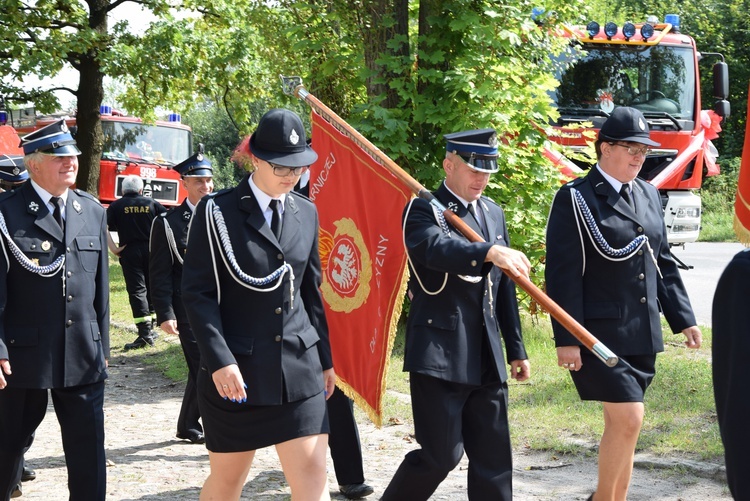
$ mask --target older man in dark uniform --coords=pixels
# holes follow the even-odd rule
[[[531,265],[524,254],[510,248],[503,210],[491,199],[481,196],[491,174],[498,171],[497,137],[493,128],[446,134],[447,150],[443,165],[446,180],[433,195],[485,238],[486,242],[472,242],[458,233],[425,199],[415,199],[406,207],[404,233],[411,273],[408,291],[411,300],[406,333],[404,370],[409,371],[415,434],[421,448],[407,454],[383,495],[382,500],[416,501],[428,499],[440,483],[460,461],[465,450],[469,458],[468,497],[474,500],[510,500],[512,496],[512,460],[507,418],[507,374],[502,346],[506,348],[512,378],[523,382],[530,376],[530,368],[522,339],[515,284],[500,268],[527,275]]]
[[[200,364],[200,353],[191,329],[182,299],[182,289],[181,285],[183,262],[187,247],[187,240],[189,224],[198,202],[213,190],[213,171],[210,161],[204,157],[202,143],[197,153],[173,168],[182,177],[182,181],[188,195],[182,203],[154,220],[151,231],[149,268],[150,282],[150,292],[158,323],[163,331],[179,337],[188,368],[188,377],[177,425],[177,437],[195,443],[205,443],[203,429],[199,421],[200,416],[195,385]]]
[[[97,200],[84,192],[68,189],[75,183],[80,153],[64,122],[60,120],[25,137],[22,143],[31,180],[18,189],[0,195],[0,237],[4,251],[0,268],[0,493],[5,500],[17,486],[21,471],[23,451],[31,435],[44,418],[50,392],[61,430],[68,474],[70,498],[76,500],[104,500],[106,496],[103,407],[106,360],[109,355],[109,294],[105,212]]]
[[[553,319],[553,326],[559,366],[569,371],[581,399],[603,402],[604,431],[599,448],[599,476],[596,492],[589,498],[597,500],[626,500],[633,467],[633,458],[644,415],[644,395],[655,374],[656,353],[664,350],[661,325],[661,313],[675,332],[683,332],[688,348],[699,348],[701,335],[675,261],[671,258],[659,193],[655,187],[637,177],[651,146],[659,146],[650,137],[648,123],[640,110],[619,106],[603,124],[596,141],[597,163],[585,177],[572,181],[560,189],[554,198],[548,223],[546,277],[549,296],[618,355],[621,362],[611,368],[602,363],[562,326]]]
[[[124,349],[127,350],[152,346],[157,335],[153,330],[149,292],[149,240],[152,223],[157,216],[167,211],[157,200],[142,195],[143,189],[143,181],[139,176],[131,175],[122,180],[122,197],[111,204],[107,209],[107,221],[109,230],[118,232],[118,247],[110,238],[108,242],[110,248],[119,258],[120,263],[138,336],[133,342],[125,345]]]

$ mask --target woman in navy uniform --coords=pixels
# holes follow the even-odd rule
[[[590,499],[603,500],[622,500],[626,498],[632,472],[634,453],[644,414],[643,395],[654,377],[656,353],[664,351],[660,319],[660,310],[675,333],[683,332],[688,348],[699,348],[701,336],[676,264],[670,254],[659,194],[655,187],[637,177],[650,146],[659,146],[649,138],[649,128],[641,111],[619,106],[603,124],[596,145],[598,163],[587,175],[562,187],[554,198],[547,229],[546,283],[549,296],[621,358],[614,368],[608,367],[587,350],[581,350],[581,344],[555,320],[553,325],[559,365],[569,371],[581,399],[602,401],[605,426],[599,449],[599,479],[596,491]]]
[[[497,137],[493,128],[446,134],[445,181],[434,194],[441,203],[452,210],[479,234],[484,234],[486,242],[471,242],[449,226],[427,201],[417,197],[405,210],[404,234],[411,274],[408,290],[411,299],[405,341],[404,370],[409,371],[415,434],[421,448],[407,454],[383,495],[382,500],[420,501],[428,499],[444,478],[457,466],[465,450],[469,459],[468,482],[468,499],[485,500],[510,500],[512,496],[512,459],[507,417],[507,370],[502,347],[504,343],[513,380],[524,381],[530,376],[530,368],[523,342],[514,282],[499,269],[508,269],[511,273],[528,275],[530,263],[523,253],[509,248],[509,239],[503,210],[491,199],[481,196],[492,174],[498,171]]]
[[[329,430],[325,398],[335,390],[335,379],[321,292],[321,266],[318,247],[318,215],[312,201],[291,192],[302,173],[318,156],[307,144],[301,118],[287,109],[272,109],[262,117],[246,151],[254,170],[235,187],[205,198],[198,206],[189,231],[189,244],[183,267],[183,298],[202,359],[198,380],[199,403],[212,468],[201,493],[201,499],[238,500],[257,448],[275,445],[294,499],[329,499],[326,472],[327,434]]]
[[[205,443],[203,429],[199,421],[200,415],[197,400],[196,383],[200,360],[200,353],[189,323],[182,299],[181,283],[182,279],[183,262],[186,251],[189,224],[196,206],[201,198],[213,192],[213,172],[210,161],[203,155],[203,145],[200,143],[197,153],[172,168],[181,175],[183,184],[188,195],[180,205],[155,218],[152,225],[149,243],[149,271],[150,285],[149,290],[157,321],[163,331],[169,334],[178,335],[188,368],[188,376],[177,424],[177,438],[188,440],[193,443]]]
[[[22,455],[31,435],[45,416],[50,392],[61,430],[68,474],[70,499],[85,501],[104,500],[106,496],[106,478],[103,401],[107,359],[109,355],[109,293],[105,211],[96,199],[81,191],[68,189],[75,183],[80,153],[64,122],[60,120],[25,137],[22,143],[30,178],[21,188],[0,195],[0,228],[3,251],[0,261],[0,425],[0,496],[5,500],[17,485],[22,465]]]

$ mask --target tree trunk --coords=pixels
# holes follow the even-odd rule
[[[380,105],[386,108],[393,108],[399,105],[400,98],[395,90],[389,84],[390,80],[396,78],[405,78],[405,74],[397,74],[379,65],[376,61],[384,55],[400,57],[404,59],[408,59],[409,51],[408,42],[401,43],[397,49],[388,47],[389,42],[400,36],[408,41],[408,0],[374,0],[368,3],[368,12],[367,25],[362,28],[364,39],[364,54],[366,67],[373,73],[366,81],[368,97],[373,98],[384,98]],[[390,17],[394,22],[383,22]]]
[[[96,50],[93,49],[86,54],[78,55],[73,64],[79,71],[80,78],[77,93],[77,129],[76,140],[82,153],[79,157],[79,170],[77,178],[77,187],[99,198],[100,161],[103,149],[103,136],[100,117],[100,107],[104,94],[103,82],[104,77]],[[97,0],[89,2],[90,13],[89,18],[89,24],[91,28],[101,35],[106,35],[108,29],[107,14],[108,0]]]

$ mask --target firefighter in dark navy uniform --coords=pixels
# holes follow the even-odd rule
[[[421,448],[407,453],[381,499],[410,501],[427,500],[442,481],[458,464],[465,451],[469,459],[467,498],[474,500],[510,500],[512,496],[512,458],[507,413],[507,361],[512,379],[524,382],[530,375],[530,367],[522,338],[515,284],[500,268],[507,269],[512,273],[528,275],[530,263],[524,254],[510,247],[504,212],[500,206],[482,194],[492,174],[498,171],[497,135],[493,129],[480,129],[446,134],[446,155],[442,163],[446,179],[433,195],[485,238],[485,242],[471,242],[449,226],[425,199],[417,198],[404,211],[404,241],[408,253],[411,276],[408,289],[411,301],[405,340],[404,370],[409,371],[415,434]]]
[[[618,106],[602,125],[596,143],[597,163],[586,176],[561,187],[553,200],[547,228],[546,282],[549,296],[618,356],[621,361],[613,367],[607,367],[556,321],[552,321],[559,365],[569,372],[581,399],[602,402],[604,430],[599,449],[598,487],[589,499],[625,500],[633,469],[633,458],[644,415],[644,395],[655,374],[656,354],[664,350],[661,323],[661,313],[675,332],[684,334],[686,347],[698,349],[702,338],[677,266],[671,256],[659,193],[653,185],[637,177],[650,147],[660,145],[651,139],[647,121],[638,109]]]
[[[10,155],[0,154],[0,192],[13,190],[27,181],[29,177],[28,172],[23,162],[23,157],[19,155]]]
[[[153,330],[149,292],[149,239],[152,224],[155,218],[167,210],[157,201],[142,195],[144,181],[139,177],[131,174],[122,181],[122,197],[111,204],[107,210],[108,230],[118,232],[118,246],[109,238],[109,249],[118,256],[126,286],[132,313],[139,336],[131,343],[125,345],[125,350],[152,346],[157,335]]]
[[[157,321],[163,331],[179,337],[188,368],[188,376],[177,426],[177,437],[195,443],[205,443],[203,429],[199,421],[200,415],[197,402],[196,383],[200,360],[200,353],[191,329],[182,299],[181,285],[183,261],[187,246],[188,227],[196,206],[202,197],[213,191],[213,172],[211,164],[204,156],[202,143],[197,153],[172,168],[182,176],[182,181],[188,195],[182,203],[154,220],[151,231],[149,269],[150,285],[149,290],[156,315]]]
[[[21,477],[23,451],[34,431],[44,418],[50,393],[61,430],[68,475],[69,498],[77,500],[104,500],[106,496],[106,470],[104,446],[104,381],[107,377],[106,360],[109,355],[109,294],[105,212],[97,200],[84,192],[68,189],[75,183],[80,152],[62,119],[25,137],[22,142],[30,180],[18,189],[0,195],[0,240],[3,250],[0,268],[0,499],[8,499]]]
[[[318,156],[306,143],[304,126],[296,113],[283,109],[272,109],[262,117],[248,144],[240,147],[254,168],[236,187],[203,198],[198,205],[189,229],[189,244],[184,263],[182,289],[185,305],[202,358],[197,384],[199,404],[209,452],[210,472],[201,492],[201,499],[239,500],[256,450],[274,444],[294,499],[328,499],[326,467],[328,423],[325,399],[335,390],[335,375],[320,285],[321,266],[318,242],[319,218],[312,201],[291,191],[301,175]]]

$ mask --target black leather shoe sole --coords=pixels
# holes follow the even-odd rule
[[[154,346],[154,338],[145,338],[139,337],[131,343],[126,344],[124,347],[125,351],[142,348],[149,346]]]
[[[183,440],[187,440],[194,444],[205,444],[205,437],[203,433],[195,431],[197,432],[193,432],[177,433],[176,436],[177,438]]]
[[[356,484],[340,485],[339,488],[340,492],[348,499],[360,499],[365,497],[373,493],[374,491],[372,487],[364,483],[360,484]]]
[[[34,470],[30,468],[24,466],[21,478],[22,483],[23,482],[32,481],[36,479],[36,474]]]

